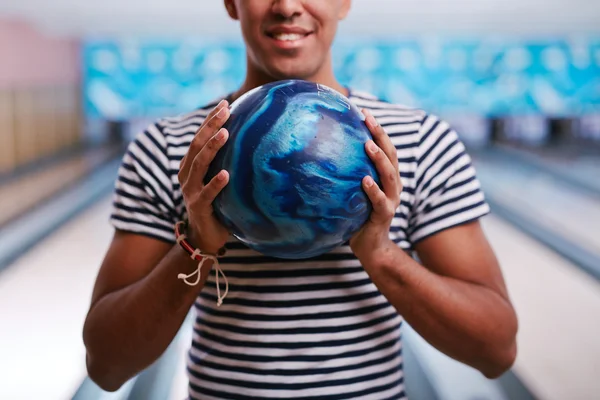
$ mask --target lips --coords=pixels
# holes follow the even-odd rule
[[[312,31],[305,29],[301,27],[289,26],[278,26],[270,28],[266,31],[266,35],[273,39],[283,42],[292,42],[301,40],[312,34]]]

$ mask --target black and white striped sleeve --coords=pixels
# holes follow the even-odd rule
[[[135,138],[130,144],[123,158],[115,186],[113,205],[110,222],[116,229],[140,234],[171,243],[175,241],[173,230],[173,226],[177,219],[173,198],[173,187],[169,173],[169,163],[167,153],[167,143],[159,125],[155,123],[139,134]]]
[[[409,223],[409,232],[410,240],[413,244],[443,230],[475,220],[489,213],[490,209],[486,202],[469,155],[466,150],[457,133],[445,122],[434,116],[426,115],[423,120],[419,133],[419,141],[417,167],[415,177],[416,182],[414,203]]]

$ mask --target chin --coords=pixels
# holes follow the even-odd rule
[[[271,58],[273,62],[265,63],[265,70],[269,75],[278,80],[291,79],[306,79],[317,74],[318,69],[311,65],[302,64],[302,59],[307,59],[304,57],[298,57],[292,59],[278,60]]]
[[[312,69],[303,68],[299,68],[296,66],[291,68],[269,68],[268,71],[269,75],[270,75],[278,80],[293,79],[302,79],[306,80],[310,77],[316,75]]]

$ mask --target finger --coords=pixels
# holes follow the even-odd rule
[[[216,133],[219,130],[229,117],[228,101],[222,100],[219,104],[206,118],[196,134],[189,147],[187,157],[188,163],[183,167],[182,172],[184,176],[184,179],[186,179],[194,159],[206,144]]]
[[[387,196],[394,199],[399,196],[400,190],[399,185],[398,172],[384,152],[370,139],[366,144],[366,150],[369,156],[374,163],[382,183],[383,189]]]
[[[367,119],[365,121],[373,137],[373,139],[376,143],[383,151],[389,159],[392,164],[394,168],[398,169],[398,160],[397,151],[394,145],[389,137],[381,125],[377,121],[373,116],[369,110],[363,108],[363,113]]]
[[[228,132],[225,128],[221,128],[206,144],[200,152],[198,153],[193,161],[189,174],[189,181],[187,189],[192,191],[195,189],[199,189],[203,184],[205,176],[209,168],[217,153],[223,146],[226,142],[228,138]]]
[[[193,206],[197,207],[199,214],[204,213],[208,214],[212,213],[212,204],[218,195],[229,182],[229,175],[226,170],[222,170],[206,185],[204,187],[198,197],[197,203]]]
[[[362,180],[363,187],[373,207],[373,211],[371,215],[371,220],[374,222],[384,222],[393,217],[395,211],[390,209],[388,200],[384,192],[379,187],[372,177],[368,176]]]
[[[229,117],[229,109],[227,101],[223,100],[220,104],[219,108],[214,110],[214,114],[209,116],[205,119],[196,136],[201,143],[204,138],[204,144],[220,129]]]
[[[198,130],[191,143],[190,144],[187,154],[182,160],[180,168],[179,177],[180,183],[184,182],[188,179],[190,170],[193,162],[196,156],[202,149],[210,138],[219,130],[229,117],[228,101],[222,100],[208,115]]]

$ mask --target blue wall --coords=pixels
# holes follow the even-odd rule
[[[475,114],[483,116],[496,116],[522,114],[537,114],[568,116],[600,111],[600,38],[590,39],[523,41],[493,38],[469,40],[435,38],[427,40],[410,40],[386,41],[366,40],[337,42],[334,46],[334,65],[340,81],[357,89],[366,90],[387,100],[421,108],[440,114]],[[116,119],[141,118],[154,118],[186,112],[236,88],[242,81],[245,70],[245,56],[242,43],[199,40],[168,41],[90,41],[84,45],[85,109],[88,116]]]

